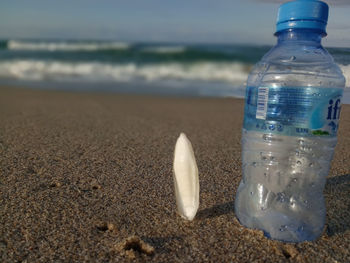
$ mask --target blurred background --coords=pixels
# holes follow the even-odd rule
[[[276,40],[273,35],[278,8],[283,1],[273,0],[190,0],[146,0],[62,0],[58,1],[36,0],[2,0],[0,10],[0,85],[11,85],[50,89],[61,89],[83,91],[107,91],[129,93],[225,97],[226,96],[243,97],[247,75],[252,66],[269,50]],[[329,0],[330,12],[328,27],[328,37],[324,39],[323,44],[332,54],[350,83],[350,0]]]

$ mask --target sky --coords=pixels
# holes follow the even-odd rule
[[[279,0],[50,0],[0,0],[0,39],[67,39],[114,40],[130,42],[169,42],[192,43],[245,43],[262,45],[275,43],[273,35],[278,8],[283,1]],[[329,0],[330,14],[327,30],[329,36],[323,41],[326,46],[350,47],[350,0]]]

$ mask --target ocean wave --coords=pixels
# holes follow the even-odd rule
[[[107,61],[117,63],[130,61],[140,63],[146,62],[159,63],[168,62],[181,63],[208,62],[225,62],[229,63],[233,61],[250,64],[254,64],[263,55],[266,50],[262,48],[213,45],[197,45],[165,44],[139,43],[84,41],[61,41],[21,40],[0,41],[0,56],[2,50],[10,51],[2,54],[7,59],[39,59],[74,61]]]
[[[92,43],[86,42],[42,42],[34,41],[36,42],[25,41],[9,40],[6,47],[10,50],[19,50],[42,51],[52,51],[50,52],[59,51],[87,51],[110,50],[124,50],[129,48],[129,44],[121,42],[90,42]]]
[[[160,46],[158,47],[146,47],[141,50],[141,52],[153,53],[162,54],[167,54],[182,53],[186,51],[186,47],[184,46]]]
[[[97,62],[72,62],[49,60],[18,59],[16,60],[7,60],[0,61],[0,78],[5,79],[36,81],[52,81],[57,82],[77,80],[79,81],[100,82],[121,82],[144,81],[148,82],[167,81],[200,82],[229,83],[227,84],[241,85],[246,81],[251,65],[238,62],[206,62],[184,63],[175,62],[169,63],[154,63],[140,64],[132,62],[121,64]],[[346,79],[346,86],[350,88],[350,65],[340,65]]]
[[[231,62],[233,63],[210,63],[212,62],[202,63],[185,64],[177,63],[164,63],[139,65],[134,63],[118,64],[111,64],[95,62],[86,62],[72,63],[57,61],[25,60],[13,60],[9,61],[4,61],[0,62],[0,78],[23,80],[32,80],[39,81],[46,80],[57,81],[74,80],[98,82],[99,81],[117,81],[128,82],[138,80],[152,82],[165,80],[176,81],[184,81],[223,82],[237,84],[243,84],[247,78],[249,68],[246,64]]]

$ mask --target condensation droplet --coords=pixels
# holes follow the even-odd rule
[[[258,165],[256,164],[258,163],[254,162],[251,164],[255,167]]]
[[[292,61],[296,60],[296,56],[291,56],[290,59]]]
[[[300,139],[299,138],[298,142],[300,145],[304,144],[304,140]]]
[[[313,167],[314,165],[315,164],[311,163],[310,162],[309,167]]]
[[[315,183],[311,183],[311,187],[315,187]]]
[[[292,181],[294,183],[295,183],[299,180],[297,178],[293,178]]]
[[[280,229],[279,230],[279,231],[284,232],[287,228],[287,226],[285,225],[281,225]]]
[[[297,150],[295,153],[296,156],[299,156],[300,154],[299,150],[298,152]]]
[[[281,202],[282,203],[284,203],[286,199],[285,193],[281,192],[277,194],[277,200]]]
[[[302,162],[298,160],[296,163],[298,163],[296,164],[300,166],[302,163]]]
[[[250,194],[253,195],[255,193],[251,191]]]

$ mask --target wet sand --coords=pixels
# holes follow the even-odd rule
[[[0,262],[123,262],[127,261],[182,262],[310,262],[350,262],[350,105],[343,105],[338,145],[332,167],[325,190],[327,209],[327,223],[323,235],[316,241],[297,244],[286,244],[265,238],[261,232],[242,227],[235,218],[233,207],[235,193],[241,177],[240,137],[243,112],[243,99],[174,98],[118,95],[114,94],[74,93],[10,88],[2,87],[0,94]],[[200,209],[194,221],[186,222],[177,215],[172,178],[172,161],[175,142],[180,132],[185,132],[191,141],[194,148],[200,174]]]

